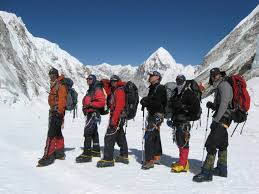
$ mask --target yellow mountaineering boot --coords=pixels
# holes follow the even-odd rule
[[[178,163],[173,163],[171,168],[171,172],[175,173],[186,172],[190,169],[189,168],[188,160],[185,166],[184,166]]]

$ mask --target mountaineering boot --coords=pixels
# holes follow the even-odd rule
[[[114,160],[99,160],[97,163],[97,167],[100,168],[109,167],[113,167],[114,165]]]
[[[65,160],[66,155],[65,154],[63,150],[62,151],[58,150],[60,151],[56,151],[55,154],[55,158],[61,160]]]
[[[129,160],[127,156],[118,156],[115,158],[115,162],[119,163],[128,164],[129,164]]]
[[[152,160],[148,161],[146,161],[144,165],[142,165],[141,169],[146,170],[151,169],[149,168],[154,168],[154,161]]]
[[[91,151],[92,157],[101,157],[101,152],[99,151],[93,150]]]
[[[212,181],[213,179],[213,168],[215,160],[215,155],[209,154],[207,154],[207,156],[202,168],[202,171],[198,174],[193,177],[193,181],[195,182],[199,182]]]
[[[41,158],[38,162],[37,168],[38,167],[42,167],[47,166],[54,163],[55,159],[55,157],[53,154],[52,156],[46,157]]]
[[[187,161],[186,165],[182,165],[179,163],[174,163],[171,168],[171,172],[175,173],[186,172],[189,170],[189,166],[188,161]]]
[[[101,157],[100,147],[99,142],[99,138],[98,141],[96,140],[98,142],[93,143],[92,154],[93,157]]]
[[[172,164],[171,168],[171,172],[178,173],[183,172],[187,172],[189,170],[188,157],[189,152],[189,148],[179,148],[179,161],[175,163]]]
[[[217,167],[213,169],[213,174],[214,176],[227,177],[227,173],[228,175],[227,170],[227,166],[217,165]]]
[[[161,165],[160,159],[161,159],[160,155],[156,155],[158,156],[154,156],[154,164]]]
[[[78,163],[82,163],[91,162],[92,160],[91,150],[90,149],[86,149],[82,154],[77,157],[76,158],[76,162]]]
[[[193,181],[196,182],[208,182],[213,180],[213,175],[212,177],[213,173],[212,170],[207,170],[209,169],[202,168],[202,171],[198,174],[193,177]]]
[[[38,167],[42,167],[47,166],[53,163],[54,163],[55,159],[55,140],[56,142],[55,138],[50,138],[48,137],[46,141],[46,145],[44,149],[44,155],[38,162],[37,168]]]
[[[227,150],[220,151],[220,149],[218,152],[218,156],[217,167],[213,169],[213,175],[217,176],[226,177],[227,177],[228,172],[227,169]]]

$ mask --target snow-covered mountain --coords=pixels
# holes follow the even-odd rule
[[[190,65],[186,66],[177,63],[167,50],[163,49],[165,48],[160,47],[159,49],[152,54],[151,55],[143,64],[139,66],[132,80],[135,82],[139,89],[140,93],[141,97],[142,96],[146,95],[148,90],[147,91],[148,83],[147,81],[148,77],[148,73],[155,70],[160,72],[162,75],[162,83],[170,82],[175,80],[176,76],[179,74],[183,74],[189,79],[193,78],[194,76],[195,67]]]
[[[78,60],[62,49],[56,44],[41,38],[34,37],[27,29],[21,19],[14,14],[0,11],[0,102],[4,102],[13,103],[19,100],[27,102],[36,99],[46,99],[47,92],[49,89],[48,76],[48,72],[51,66],[55,67],[67,76],[74,80],[76,89],[81,96],[87,89],[85,78],[90,73],[96,74],[100,78],[108,78],[113,74],[117,74],[124,80],[131,80],[136,83],[139,89],[140,95],[143,96],[147,94],[147,86],[148,72],[155,70],[161,72],[163,77],[162,83],[173,81],[179,73],[186,75],[187,79],[195,78],[198,82],[208,83],[209,70],[213,67],[218,67],[230,74],[236,73],[240,73],[244,75],[249,79],[254,76],[259,76],[258,54],[255,56],[258,39],[259,29],[259,6],[258,6],[244,19],[221,41],[204,57],[204,61],[200,66],[196,67],[189,65],[187,66],[177,63],[167,50],[161,47],[156,51],[142,64],[138,67],[134,67],[129,65],[110,65],[106,63],[94,66],[92,65],[84,65]]]
[[[124,80],[133,80],[140,88],[140,94],[145,94],[147,90],[147,75],[149,71],[154,70],[160,71],[163,76],[163,82],[175,80],[176,74],[182,73],[186,73],[187,76],[193,77],[194,68],[190,66],[185,67],[181,64],[177,64],[171,55],[165,49],[160,48],[154,53],[141,65],[137,68],[129,65],[110,65],[105,63],[98,65],[84,65],[78,60],[62,49],[56,44],[41,38],[34,37],[27,29],[21,18],[13,14],[2,11],[0,11],[0,84],[0,102],[4,102],[13,103],[19,100],[26,102],[36,99],[46,99],[47,92],[49,89],[48,76],[48,72],[51,66],[57,68],[60,72],[73,79],[75,88],[81,96],[86,91],[87,87],[85,80],[86,76],[91,73],[96,74],[98,78],[108,78],[113,74],[117,74]]]
[[[214,67],[219,67],[224,70],[229,74],[239,73],[243,75],[248,79],[252,78],[251,77],[251,70],[256,51],[256,47],[258,38],[259,30],[259,4],[255,9],[234,28],[231,32],[214,47],[212,48],[204,58],[203,63],[199,67],[195,73],[198,75],[197,80],[200,81],[208,81],[209,74],[209,70]],[[253,76],[259,75],[258,73]]]
[[[0,12],[0,89],[1,93],[0,97],[0,101],[5,102],[13,103],[19,100],[27,102],[39,96],[46,95],[49,89],[48,76],[48,72],[51,66],[52,66],[60,70],[60,72],[73,79],[75,83],[75,88],[80,93],[84,92],[86,88],[86,84],[84,78],[89,71],[86,67],[75,58],[62,49],[56,44],[50,42],[44,39],[35,37],[26,29],[25,25],[20,18],[13,14],[1,11]]]
[[[99,79],[106,78],[110,78],[110,76],[115,75],[113,74],[119,75],[122,80],[131,80],[137,69],[138,68],[130,65],[112,65],[105,63],[98,65],[93,65],[95,66],[90,65],[86,66],[90,69],[90,72],[96,75]]]

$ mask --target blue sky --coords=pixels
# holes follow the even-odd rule
[[[139,65],[153,52],[161,46],[168,50],[178,63],[187,64],[200,64],[205,54],[218,42],[226,35],[245,17],[258,5],[258,0],[90,0],[40,0],[42,1],[28,0],[24,1],[18,0],[0,0],[0,10],[12,12],[21,17],[29,30],[35,36],[42,37],[47,39],[60,45],[60,47],[67,51],[85,64],[98,64],[104,62],[112,64],[126,64]]]

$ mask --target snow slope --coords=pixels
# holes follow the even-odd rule
[[[247,194],[258,193],[259,189],[259,168],[258,164],[259,156],[259,150],[257,149],[259,141],[259,122],[258,118],[259,114],[259,78],[254,78],[248,82],[249,89],[252,99],[251,110],[249,114],[248,120],[242,135],[239,135],[240,128],[237,130],[233,138],[229,138],[229,178],[224,178],[214,177],[214,181],[207,183],[196,183],[192,182],[192,178],[200,169],[206,122],[206,111],[205,107],[206,101],[212,97],[209,97],[202,102],[204,113],[202,116],[202,126],[197,128],[196,122],[191,132],[190,153],[190,171],[187,173],[176,174],[170,173],[170,164],[178,158],[178,150],[176,146],[172,141],[171,130],[164,123],[161,129],[161,134],[163,150],[162,165],[157,166],[153,169],[146,171],[140,169],[141,165],[142,113],[139,111],[135,121],[130,121],[127,130],[127,134],[130,156],[130,165],[117,164],[111,168],[99,169],[95,167],[97,159],[94,159],[92,163],[76,164],[74,160],[82,151],[80,147],[83,147],[83,132],[84,118],[81,112],[76,120],[72,120],[72,115],[67,113],[66,117],[64,133],[67,157],[65,161],[61,161],[57,160],[53,165],[43,168],[36,168],[37,160],[42,156],[47,130],[47,102],[41,103],[33,103],[29,105],[18,103],[10,106],[6,104],[0,104],[0,116],[1,120],[0,135],[0,151],[1,155],[0,166],[1,171],[0,176],[0,193],[7,194],[53,194],[65,194],[102,193],[165,193],[208,193],[212,194],[221,193],[243,193]],[[107,123],[107,117],[102,119],[103,120],[99,129],[101,144],[103,146],[103,139]],[[228,132],[231,133],[235,125],[232,125]],[[115,154],[118,154],[118,147],[116,147]]]

